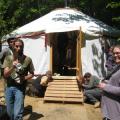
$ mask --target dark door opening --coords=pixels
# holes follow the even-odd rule
[[[58,33],[56,37],[55,43],[53,45],[53,71],[54,74],[58,74],[62,76],[76,76],[76,69],[73,68],[76,68],[76,47],[77,41],[76,43],[76,38],[75,34],[70,35],[72,34],[70,33],[65,32],[63,33]]]

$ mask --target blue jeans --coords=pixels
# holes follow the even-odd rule
[[[23,116],[24,106],[24,96],[23,91],[22,91],[16,87],[6,87],[5,96],[6,98],[7,112],[11,120],[23,120]]]

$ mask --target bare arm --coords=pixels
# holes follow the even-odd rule
[[[10,75],[16,67],[17,62],[18,63],[17,59],[16,61],[13,61],[13,65],[10,67],[5,67],[4,70],[4,77],[9,77]]]
[[[10,67],[6,67],[5,69],[4,67],[4,77],[9,77],[12,72],[13,72],[14,68],[15,67],[8,68]]]
[[[27,75],[27,77],[26,75],[24,79],[27,80],[31,79],[34,75],[34,73],[31,73]]]

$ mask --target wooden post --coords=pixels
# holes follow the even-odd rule
[[[78,68],[76,72],[76,76],[81,76],[82,74],[82,67],[81,54],[82,40],[82,33],[81,28],[80,26],[80,30],[77,40],[77,54],[76,59],[77,57],[76,62],[76,67]]]
[[[52,72],[53,60],[53,49],[51,41],[50,42],[50,63],[49,68],[50,66],[50,71]]]
[[[79,40],[80,52],[79,64],[80,63],[79,65],[80,69],[80,73],[82,76],[82,60],[81,55],[82,43],[82,38],[83,40],[82,35],[82,28],[80,26],[80,39]]]

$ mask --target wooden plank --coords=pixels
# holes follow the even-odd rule
[[[83,94],[62,94],[64,93],[60,94],[61,93],[57,94],[55,94],[49,93],[44,95],[47,97],[62,97],[75,98],[79,98],[83,97]]]
[[[66,102],[73,102],[82,103],[83,102],[83,98],[61,98],[63,97],[59,98],[49,97],[44,97],[44,101],[53,101]]]
[[[67,79],[65,80],[70,79],[74,79],[75,81],[76,77],[77,76],[52,76],[53,79],[59,79],[64,80]]]
[[[64,82],[66,83],[60,82],[51,82],[47,85],[49,86],[50,85],[65,85],[63,84],[70,85],[78,85],[77,82]]]
[[[48,91],[47,89],[46,94],[49,93],[55,93],[60,94],[62,93],[67,94],[65,93],[70,94],[80,94],[82,92],[78,91],[56,91],[50,90]]]
[[[48,84],[49,85],[55,84],[58,85],[56,84],[60,85],[62,84],[63,85],[79,85],[75,82],[53,82]]]
[[[69,87],[63,86],[54,86],[56,87],[52,86],[54,87],[48,87],[48,90],[51,90],[49,89],[54,90],[63,90],[63,89],[66,90],[79,90],[79,89],[76,85],[75,87],[67,86]],[[65,88],[66,89],[64,89],[64,88]]]
[[[78,84],[75,82],[52,82],[48,84],[54,84],[52,83],[56,84],[59,83],[57,84],[62,84],[60,83],[65,84]]]
[[[47,90],[56,90],[57,91],[58,90],[65,91],[63,90],[67,91],[65,90],[70,91],[75,91],[73,90],[77,91],[80,89],[78,88],[70,88],[62,87],[64,88],[59,88],[55,87],[57,88],[49,87],[48,86]]]
[[[70,81],[74,80],[73,81],[75,80],[76,82],[76,79],[53,79],[55,82],[55,80],[59,80],[64,81],[65,80],[67,81],[72,80]]]
[[[52,73],[53,67],[53,47],[51,43],[51,41],[49,41],[50,43],[50,61],[49,68]]]
[[[77,83],[77,81],[53,81],[53,83]]]
[[[61,82],[49,82],[49,84],[53,84],[51,83],[58,84],[56,83],[60,84],[62,83],[65,84],[78,84],[78,83],[74,81],[72,82],[62,81],[64,82],[59,81]]]
[[[76,82],[78,80],[54,80],[51,82]]]
[[[76,79],[53,79],[53,81],[57,81],[55,80],[60,81],[65,81],[63,80],[68,81],[76,81]]]
[[[47,87],[49,87],[54,88],[52,87],[57,88],[55,87],[64,88],[62,87],[71,88],[78,88],[78,85],[72,84],[74,85],[60,85],[62,84],[58,85],[60,84],[56,85],[52,85],[52,84]]]

